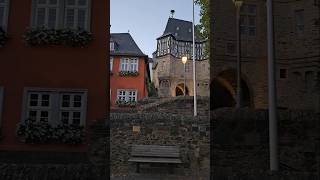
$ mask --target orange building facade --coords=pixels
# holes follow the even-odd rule
[[[88,131],[90,125],[96,120],[105,118],[109,108],[108,93],[109,85],[105,83],[109,78],[109,72],[105,65],[105,56],[109,54],[108,50],[109,30],[109,0],[101,0],[97,1],[89,0],[1,0],[0,5],[0,27],[5,34],[2,38],[3,47],[0,46],[0,126],[1,132],[0,151],[28,151],[83,152],[87,151],[90,137]],[[47,124],[54,131],[65,130],[59,135],[55,132],[43,135],[29,134],[24,128],[31,128],[26,123],[32,121],[38,132],[42,130],[39,124]],[[84,129],[84,135],[82,142],[79,142],[79,135],[74,135],[68,139],[63,139],[69,135],[66,129],[75,127]]]
[[[110,39],[110,75],[111,73],[110,82],[110,103],[112,109],[127,108],[137,108],[137,101],[138,101],[148,96],[148,90],[147,85],[150,79],[149,74],[148,58],[138,47],[129,33],[112,33]]]

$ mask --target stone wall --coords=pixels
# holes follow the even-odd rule
[[[245,179],[269,178],[268,172],[269,164],[268,113],[264,110],[255,110],[243,109],[238,111],[226,108],[212,112],[211,118],[212,124],[212,142],[211,147],[213,151],[212,175],[219,180],[229,177],[234,179],[238,179],[246,177]],[[320,115],[304,111],[279,111],[279,147],[280,161],[281,177],[286,177],[288,178],[293,176],[301,180],[305,179],[320,178],[320,145],[319,137],[320,130],[319,121]]]
[[[110,135],[111,167],[111,174],[113,175],[128,174],[133,165],[128,162],[132,144],[141,144],[145,145],[149,144],[156,145],[179,145],[181,152],[181,157],[183,164],[178,168],[186,168],[190,174],[195,173],[194,171],[198,169],[207,169],[209,173],[210,142],[209,137],[209,119],[204,117],[193,118],[192,116],[187,116],[175,115],[157,112],[153,113],[139,113],[135,114],[117,113],[110,114],[111,136]],[[197,148],[199,151],[199,159],[196,150]]]
[[[274,15],[275,57],[277,65],[276,74],[277,82],[278,104],[281,108],[320,111],[320,101],[319,88],[320,80],[320,43],[319,39],[320,31],[320,25],[319,7],[314,0],[293,1],[281,0],[274,0]],[[249,86],[251,98],[253,99],[253,108],[267,108],[267,82],[267,18],[265,0],[253,0],[246,3],[256,5],[256,35],[249,37],[246,35],[241,35],[241,45],[242,77],[245,82]],[[231,85],[236,82],[231,82],[226,78],[218,76],[226,70],[232,70],[236,73],[236,59],[237,55],[236,51],[230,53],[228,49],[228,44],[236,45],[236,10],[232,1],[218,0],[210,1],[211,7],[211,20],[212,28],[210,40],[211,44],[210,58],[212,61],[210,69],[211,71],[211,80],[218,78],[223,78]],[[298,34],[296,24],[296,16],[295,12],[303,9],[304,32]],[[286,77],[280,79],[280,69],[284,70]]]

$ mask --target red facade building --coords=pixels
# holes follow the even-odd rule
[[[119,108],[123,108],[136,107],[136,102],[148,96],[148,90],[147,86],[149,81],[150,81],[148,61],[148,56],[143,53],[139,48],[129,33],[111,33],[110,38],[110,75],[111,73],[110,82],[110,94],[111,108],[115,109]]]
[[[108,112],[109,101],[108,86],[109,74],[105,64],[105,56],[109,54],[108,50],[109,32],[109,0],[103,0],[6,0],[0,0],[0,25],[3,33],[0,32],[0,126],[1,132],[0,151],[28,151],[85,152],[88,148],[88,133],[89,127],[95,120],[104,118]],[[79,136],[73,134],[71,139],[66,129],[71,127],[84,128],[84,142],[78,142]],[[30,133],[23,128],[28,128],[27,121],[33,122],[34,132]],[[51,132],[42,129],[41,123],[46,124],[45,128],[61,133]]]

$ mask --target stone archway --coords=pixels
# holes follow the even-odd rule
[[[175,89],[175,96],[183,96],[184,94],[184,85],[185,84],[181,83],[177,85]],[[187,86],[185,87],[186,89],[186,96],[190,95],[189,94],[189,91]]]
[[[237,87],[236,74],[236,70],[231,69],[220,72],[215,78],[214,78],[210,85],[210,109],[213,110],[218,108],[227,107],[234,107],[236,104],[236,93]],[[242,76],[241,82],[242,92],[242,107],[251,107],[253,103],[252,102],[252,98],[250,90],[248,85]]]

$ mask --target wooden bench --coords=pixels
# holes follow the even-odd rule
[[[168,165],[168,169],[170,173],[173,173],[173,169],[174,165],[182,163],[180,159],[180,152],[178,147],[176,146],[169,146],[149,145],[133,145],[132,147],[131,156],[129,160],[127,161],[131,162],[135,162],[136,164],[136,172],[139,173],[140,171],[140,163],[149,163],[166,164]]]

